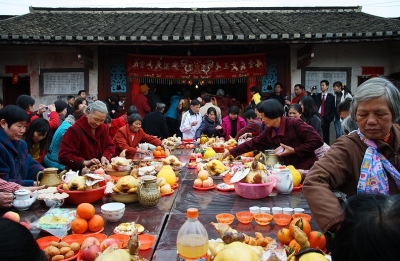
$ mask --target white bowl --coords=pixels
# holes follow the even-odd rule
[[[122,218],[124,214],[125,208],[125,204],[117,202],[112,202],[114,203],[108,203],[101,206],[101,211],[105,219],[110,222],[116,222]]]
[[[55,200],[48,199],[44,199],[44,201],[47,207],[59,207],[63,205],[64,201],[64,199],[53,199]]]

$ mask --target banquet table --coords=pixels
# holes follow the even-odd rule
[[[113,234],[114,229],[120,222],[135,222],[143,225],[146,233],[156,236],[156,240],[151,249],[139,252],[140,255],[149,260],[176,260],[176,238],[179,229],[186,220],[186,210],[191,207],[198,208],[199,212],[199,219],[206,228],[209,235],[209,239],[214,239],[218,238],[218,234],[210,223],[216,221],[215,214],[222,213],[228,213],[235,214],[240,211],[248,211],[250,206],[271,207],[277,206],[282,207],[303,208],[307,214],[311,215],[307,203],[304,198],[301,190],[297,190],[293,191],[289,194],[279,194],[274,190],[272,194],[265,198],[257,200],[246,199],[239,196],[233,191],[226,192],[215,189],[204,191],[197,190],[193,188],[193,183],[197,176],[195,170],[184,167],[177,176],[179,177],[178,186],[173,194],[161,198],[157,206],[152,208],[144,208],[138,202],[126,204],[126,208],[123,218],[119,221],[114,223],[105,221],[104,231],[101,232],[109,235]],[[265,236],[269,236],[275,238],[280,227],[272,222],[270,225],[264,226],[257,225],[254,220],[251,224],[244,225],[238,222],[235,217],[232,227],[253,237],[255,232],[261,232]],[[29,219],[32,222],[40,218],[48,209],[43,202],[37,201],[26,211],[20,212],[21,220]],[[174,153],[181,162],[189,162],[189,155],[191,150],[175,150]],[[100,201],[93,203],[96,210],[96,214],[101,214],[101,205],[112,201],[112,197],[104,196]],[[222,177],[213,177],[215,184],[223,183]],[[49,235],[43,231],[33,236],[38,238]],[[310,222],[314,231],[319,229],[314,220]],[[77,206],[64,204],[62,208],[74,208]],[[135,158],[134,160],[142,160],[142,158]]]

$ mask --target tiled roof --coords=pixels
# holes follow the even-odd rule
[[[231,43],[252,42],[256,43],[269,42],[273,43],[282,42],[326,42],[379,41],[386,39],[400,40],[400,20],[396,19],[378,17],[361,12],[361,7],[295,7],[275,8],[199,8],[195,9],[157,8],[39,8],[31,7],[30,13],[5,19],[0,21],[0,44],[15,43],[42,43],[55,44],[59,43],[78,44],[162,44],[195,44],[199,42],[218,43]]]

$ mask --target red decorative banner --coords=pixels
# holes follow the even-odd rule
[[[5,73],[11,73],[15,74],[24,73],[28,73],[28,66],[26,65],[6,65],[5,68]]]
[[[266,75],[267,66],[265,54],[253,54],[243,55],[221,56],[164,56],[136,55],[128,54],[127,61],[127,76],[131,77],[150,78],[179,79],[206,79],[229,78],[239,78],[258,77]]]

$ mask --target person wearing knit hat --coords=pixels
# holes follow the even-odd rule
[[[60,124],[64,121],[65,117],[66,117],[68,104],[64,101],[60,100],[56,100],[54,103],[55,107],[56,107],[56,111],[59,115]]]
[[[28,95],[23,94],[19,96],[18,97],[16,101],[16,105],[23,109],[27,111],[28,110],[33,112],[34,111],[34,107],[35,101],[32,97]]]
[[[146,91],[147,93],[149,91],[149,87],[145,84],[141,85],[139,90],[141,90],[139,91],[145,95],[147,95]]]
[[[135,105],[139,113],[143,119],[145,118],[146,114],[151,112],[151,108],[148,102],[148,98],[146,96],[148,95],[149,91],[149,87],[145,84],[144,84],[140,86],[140,93],[137,95],[136,96],[133,101],[133,105]]]

